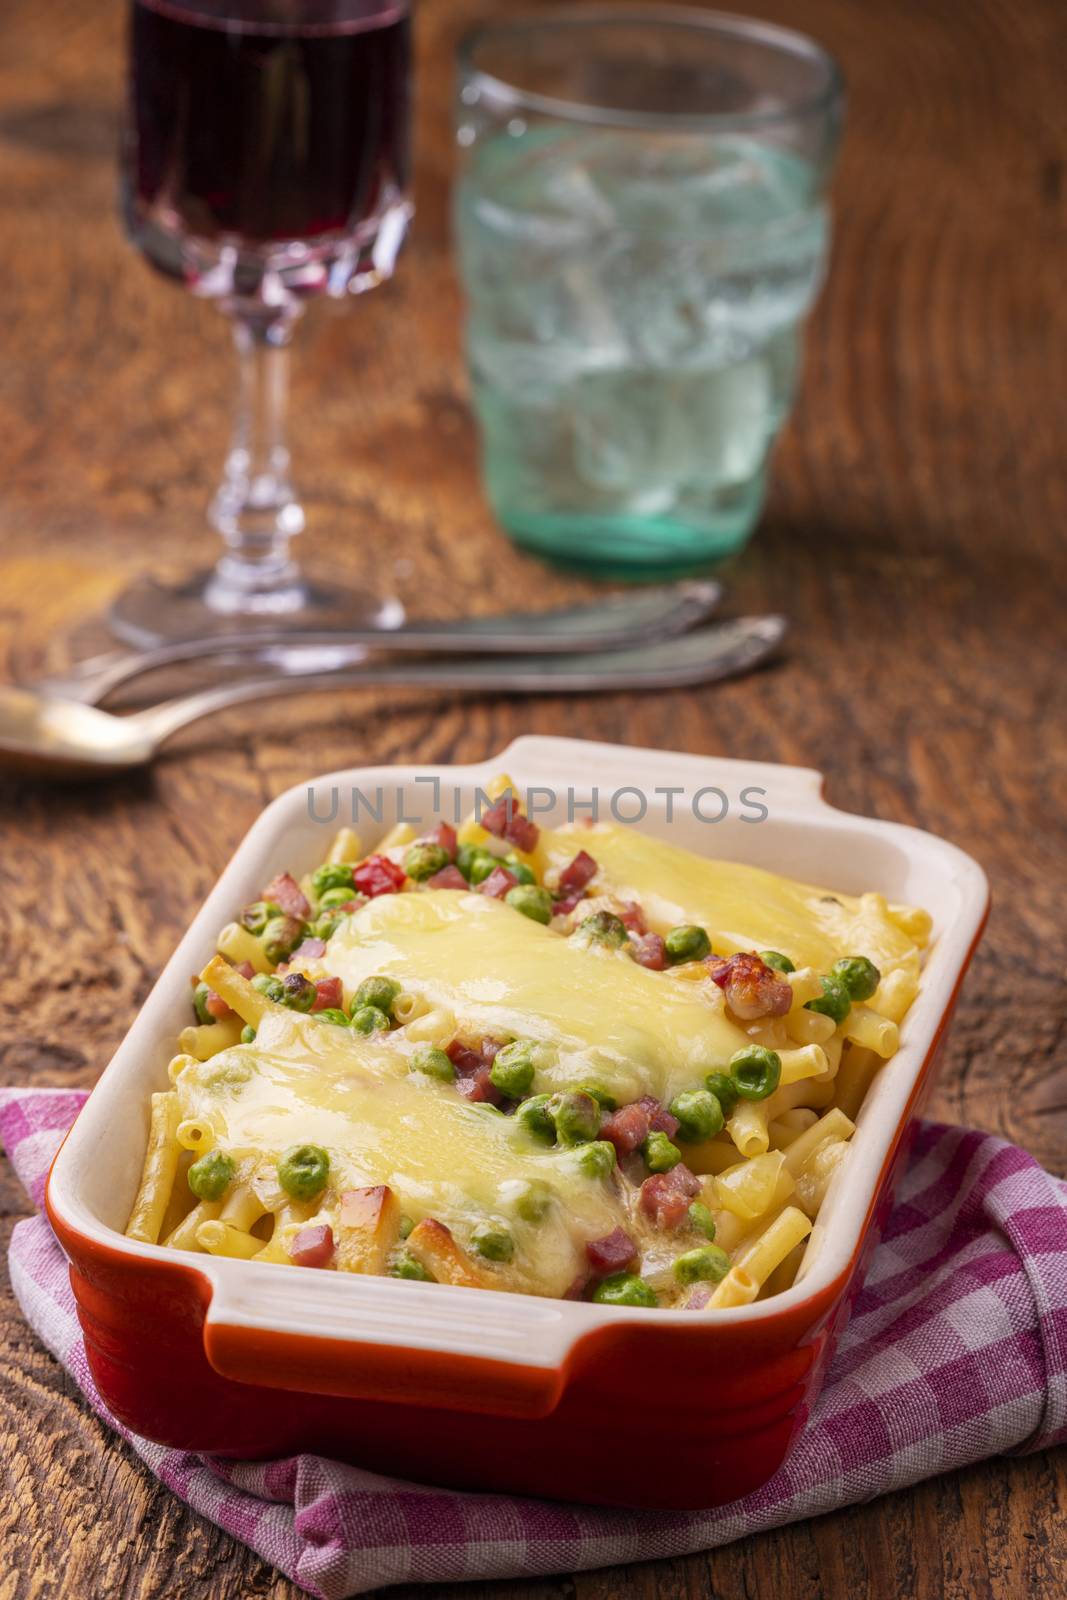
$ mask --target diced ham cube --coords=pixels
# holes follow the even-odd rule
[[[683,1163],[678,1163],[668,1175],[673,1179],[675,1186],[682,1190],[688,1198],[693,1199],[701,1193],[701,1180]]]
[[[668,1174],[656,1174],[645,1180],[640,1189],[640,1205],[643,1212],[661,1229],[669,1230],[679,1228],[687,1216],[689,1202],[685,1196],[667,1183]]]
[[[456,865],[450,863],[427,880],[427,887],[437,889],[467,890],[469,885]]]
[[[700,1192],[700,1181],[680,1162],[669,1173],[651,1175],[641,1186],[639,1203],[642,1210],[657,1226],[666,1230],[676,1229],[686,1220],[691,1199]]]
[[[540,829],[519,811],[513,795],[506,793],[479,818],[482,827],[493,836],[506,839],[518,849],[530,853],[535,847],[540,835]]]
[[[478,892],[493,898],[503,899],[511,888],[515,887],[518,882],[516,876],[503,866],[494,868],[487,878],[478,887]]]
[[[455,1085],[457,1092],[462,1096],[472,1102],[499,1105],[503,1097],[490,1077],[488,1065],[480,1061],[478,1067],[468,1075],[460,1073],[457,1077]]]
[[[586,1243],[586,1256],[593,1271],[602,1277],[627,1269],[636,1258],[637,1252],[635,1243],[621,1227],[617,1227],[610,1234]]]
[[[584,897],[584,891],[553,901],[552,916],[561,916],[568,915],[574,910]]]
[[[446,822],[440,822],[422,837],[423,842],[434,844],[445,850],[453,861],[458,850],[458,840],[456,830],[453,826]]]
[[[446,1048],[446,1053],[456,1069],[457,1073],[464,1074],[472,1074],[485,1064],[479,1051],[462,1042],[458,1039],[454,1039]]]
[[[765,1016],[781,1016],[788,1013],[792,1004],[792,987],[753,952],[739,952],[728,958],[706,957],[706,965],[713,980],[724,992],[728,1007],[740,1020],[749,1021]]]
[[[255,969],[250,961],[242,961],[236,965],[234,970],[242,977],[249,981],[255,976]]]
[[[540,828],[521,813],[515,811],[505,831],[505,837],[519,850],[529,854],[534,850],[539,840]]]
[[[319,960],[326,952],[326,942],[317,938],[307,938],[293,951],[289,958],[289,965],[297,964],[303,960]]]
[[[680,1125],[677,1119],[668,1111],[664,1108],[658,1100],[651,1096],[643,1096],[637,1103],[645,1109],[648,1115],[650,1130],[664,1133],[672,1140],[677,1133]]]
[[[316,1224],[301,1228],[293,1237],[288,1245],[288,1253],[290,1258],[296,1265],[308,1267],[326,1267],[333,1258],[335,1246],[331,1227],[327,1224]]]
[[[327,1009],[339,1009],[343,1007],[343,991],[342,980],[338,977],[330,977],[316,982],[316,995],[311,1009],[313,1013]]]
[[[594,858],[583,849],[561,870],[557,886],[562,898],[583,891],[598,871],[598,865]]]
[[[205,1008],[211,1016],[217,1020],[222,1020],[234,1014],[232,1009],[226,1001],[210,988],[204,1000]]]
[[[649,970],[663,971],[667,965],[665,942],[661,936],[654,933],[644,933],[631,940],[631,953],[635,961]]]
[[[649,1119],[646,1109],[638,1102],[632,1102],[609,1114],[602,1123],[599,1138],[612,1142],[620,1158],[631,1154],[641,1146],[649,1134]]]
[[[620,919],[629,932],[635,935],[644,935],[647,931],[647,926],[642,908],[637,902],[625,902],[623,908],[619,913]]]
[[[368,898],[374,898],[384,894],[398,892],[406,880],[406,875],[403,869],[382,855],[372,855],[355,867],[353,877],[356,888]]]
[[[578,1301],[582,1299],[590,1281],[590,1275],[586,1272],[580,1272],[564,1292],[561,1298],[570,1301]]]
[[[297,883],[289,873],[280,873],[262,891],[262,899],[277,904],[285,914],[295,917],[302,921],[307,920],[311,910],[310,904]]]
[[[446,1053],[453,1064],[460,1078],[480,1077],[486,1073],[497,1055],[503,1047],[499,1041],[486,1038],[481,1040],[479,1048],[472,1047],[458,1039],[454,1039],[446,1048]],[[485,1094],[470,1092],[469,1098],[485,1098]]]
[[[514,813],[514,798],[509,793],[502,796],[482,814],[479,820],[485,831],[496,837],[503,838],[510,818]]]
[[[701,1310],[707,1307],[712,1295],[712,1286],[707,1282],[695,1284],[681,1309],[689,1310]]]

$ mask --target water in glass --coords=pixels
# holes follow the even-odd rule
[[[641,131],[553,124],[527,127],[519,121],[472,148],[458,193],[457,227],[469,300],[468,347],[474,394],[483,429],[488,492],[497,515],[519,543],[554,560],[626,576],[684,570],[734,550],[748,536],[762,504],[769,451],[789,407],[797,374],[800,325],[819,289],[827,255],[828,225],[820,177],[800,154],[736,133]]]

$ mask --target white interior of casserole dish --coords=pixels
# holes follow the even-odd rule
[[[532,736],[476,767],[360,768],[325,776],[282,794],[255,823],[180,944],[97,1086],[55,1164],[50,1202],[71,1228],[134,1256],[157,1256],[160,1249],[127,1241],[121,1234],[142,1172],[149,1092],[163,1087],[178,1031],[188,1022],[189,978],[212,954],[218,929],[280,869],[302,873],[321,860],[335,827],[350,821],[350,791],[385,791],[381,829],[358,823],[366,846],[395,819],[401,803],[407,817],[436,815],[429,776],[439,777],[445,816],[458,787],[465,809],[491,777],[507,769],[521,792],[534,784],[557,791],[557,807],[538,816],[547,823],[565,820],[568,788],[584,801],[597,786],[603,800],[625,787],[647,795],[648,811],[639,827],[701,855],[735,859],[851,894],[876,889],[890,899],[926,907],[935,924],[920,994],[902,1026],[900,1050],[874,1083],[860,1114],[849,1158],[838,1171],[821,1211],[801,1280],[783,1295],[707,1318],[709,1336],[718,1321],[760,1319],[815,1293],[845,1269],[856,1248],[887,1153],[899,1135],[918,1075],[945,1022],[958,979],[985,916],[988,891],[984,873],[970,857],[929,833],[836,811],[821,798],[821,777],[812,770]],[[580,1335],[596,1323],[650,1316],[692,1324],[692,1313],[640,1311],[323,1272],[294,1273],[293,1268],[186,1255],[213,1287],[208,1321],[306,1335],[310,1326],[331,1338],[452,1351],[537,1367],[557,1367]],[[719,823],[698,821],[689,802],[696,790],[714,787],[725,792],[730,810]],[[754,823],[740,791],[760,788],[768,818]],[[326,817],[336,788],[341,810],[331,822],[312,820],[308,790],[314,790],[316,816]],[[684,787],[668,823],[666,798],[652,791],[670,785]],[[701,804],[706,816],[723,808],[710,795]],[[618,801],[626,812],[638,805],[632,794]]]

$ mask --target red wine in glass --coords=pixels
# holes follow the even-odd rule
[[[130,236],[153,265],[200,296],[215,299],[231,318],[242,365],[242,399],[233,446],[210,515],[229,547],[215,570],[169,591],[150,579],[120,597],[112,613],[113,627],[136,642],[280,622],[294,629],[347,623],[394,625],[403,617],[397,605],[312,587],[289,557],[288,542],[303,526],[303,513],[290,483],[284,433],[287,345],[303,303],[313,296],[359,293],[391,275],[408,223],[410,27],[408,0],[130,0],[128,107],[123,155],[123,208]]]

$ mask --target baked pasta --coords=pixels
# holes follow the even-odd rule
[[[738,864],[707,860],[614,823],[540,829],[518,809],[502,776],[487,812],[459,828],[395,829],[367,856],[351,829],[339,832],[324,862],[299,882],[283,872],[220,933],[217,953],[194,983],[194,1019],[181,1035],[167,1090],[153,1096],[143,1178],[126,1233],[177,1250],[629,1306],[713,1312],[788,1288],[801,1268],[808,1238],[872,1077],[897,1050],[899,1024],[917,992],[929,916],[872,893],[853,898]]]

